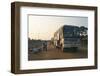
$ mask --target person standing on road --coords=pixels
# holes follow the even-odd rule
[[[45,42],[47,41],[43,42],[43,50],[47,51],[47,42]]]

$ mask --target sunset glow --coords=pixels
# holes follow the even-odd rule
[[[64,16],[66,17],[62,16],[50,16],[36,15],[29,15],[28,18],[29,18],[28,25],[28,34],[29,38],[34,39],[49,40],[53,37],[54,33],[62,26],[65,25],[69,25],[82,26],[86,26],[87,28],[88,22],[88,18],[86,17],[72,17]]]

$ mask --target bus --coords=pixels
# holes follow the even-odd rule
[[[53,43],[55,47],[61,49],[63,51],[64,51],[68,48],[72,48],[77,49],[80,45],[80,28],[77,26],[69,25],[65,25],[63,26],[57,30],[54,34],[53,41],[55,43]]]

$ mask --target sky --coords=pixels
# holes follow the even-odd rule
[[[36,39],[47,40],[51,40],[51,39],[56,31],[62,26],[65,25],[69,25],[80,26],[78,27],[83,26],[88,27],[88,18],[86,17],[73,17],[69,16],[71,17],[67,16],[52,16],[38,15],[28,15],[28,28],[29,26],[28,31],[28,37],[31,39]]]

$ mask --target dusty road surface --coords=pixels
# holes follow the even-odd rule
[[[82,58],[87,58],[88,57],[87,53],[88,55],[87,50],[87,48],[85,47],[81,47],[77,50],[74,52],[71,50],[66,50],[66,52],[61,51],[61,50],[56,48],[51,44],[48,42],[47,52],[46,50],[43,50],[37,53],[33,53],[29,51],[28,54],[29,52],[28,56],[28,60],[43,60],[56,59],[69,59]]]

